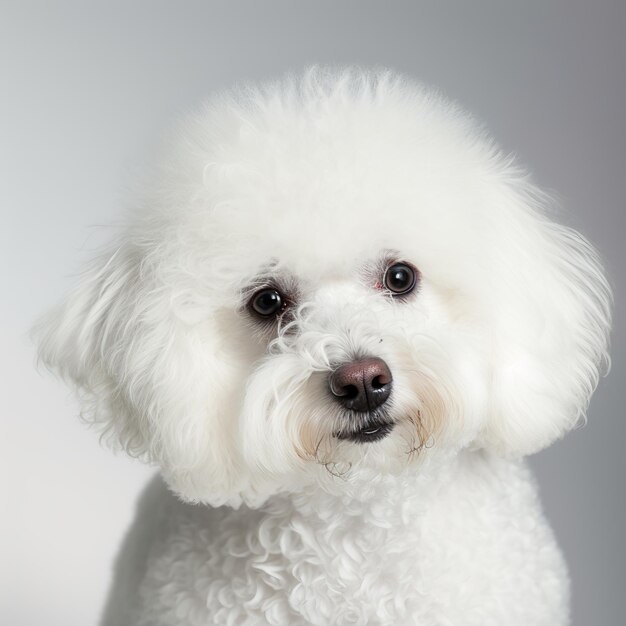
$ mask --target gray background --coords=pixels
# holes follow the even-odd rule
[[[41,624],[94,625],[108,584],[111,560],[132,512],[133,500],[152,470],[100,448],[96,437],[75,419],[76,405],[61,384],[36,373],[26,331],[34,318],[67,291],[82,263],[107,236],[106,226],[121,215],[126,187],[140,172],[164,129],[214,89],[241,79],[270,77],[314,62],[388,65],[438,86],[481,118],[505,148],[517,152],[541,185],[557,192],[567,212],[566,221],[586,233],[602,252],[615,285],[617,320],[613,341],[613,371],[600,385],[589,412],[589,425],[532,459],[541,487],[545,508],[567,557],[573,577],[574,625],[623,625],[626,609],[624,529],[626,520],[623,490],[625,426],[621,399],[624,383],[625,328],[621,312],[624,308],[626,135],[626,14],[624,3],[603,1],[573,2],[437,2],[161,2],[67,4],[58,2],[0,4],[0,183],[1,325],[0,385],[3,409],[0,438],[0,487],[9,515],[1,514],[0,623],[13,626]]]

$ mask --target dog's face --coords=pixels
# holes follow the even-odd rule
[[[487,447],[505,454],[526,454],[549,444],[579,420],[597,381],[599,363],[605,355],[609,317],[609,291],[594,252],[580,236],[547,220],[541,210],[542,199],[522,174],[451,105],[390,75],[367,75],[355,71],[330,75],[314,71],[301,79],[217,100],[187,124],[139,210],[113,250],[95,263],[69,301],[43,323],[43,359],[75,382],[81,390],[87,417],[100,423],[130,451],[157,460],[171,486],[186,499],[214,502],[259,501],[275,490],[300,488],[304,484],[336,485],[337,477],[388,475],[428,459],[445,458],[466,446]]]

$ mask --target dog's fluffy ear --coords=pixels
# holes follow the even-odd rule
[[[163,264],[132,243],[123,243],[118,249],[99,258],[83,275],[78,286],[64,303],[41,320],[33,330],[41,361],[76,387],[81,404],[81,414],[85,420],[100,426],[108,442],[129,452],[160,464],[166,477],[174,489],[190,500],[207,499],[209,493],[218,502],[228,498],[234,476],[228,427],[217,422],[207,429],[207,421],[221,418],[208,414],[212,391],[219,388],[228,370],[227,363],[218,364],[220,347],[210,316],[190,323],[180,311],[188,311],[193,286],[185,284],[185,276],[162,276]]]
[[[126,365],[120,361],[122,354],[120,345],[126,332],[123,322],[133,304],[132,300],[133,288],[138,286],[138,278],[130,255],[123,248],[97,259],[82,275],[80,282],[64,303],[53,310],[36,324],[32,334],[39,347],[39,359],[52,371],[60,375],[77,389],[81,402],[81,414],[85,421],[101,425],[111,443],[120,444],[132,454],[141,455],[146,452],[147,440],[146,425],[142,419],[134,419],[120,384],[125,375]]]
[[[579,233],[549,221],[544,210],[551,201],[534,188],[522,173],[508,171],[505,176],[505,181],[490,199],[495,205],[499,221],[491,241],[496,246],[491,257],[493,265],[488,272],[494,281],[487,288],[493,292],[490,333],[493,340],[491,359],[491,401],[487,424],[481,435],[481,443],[502,453],[516,455],[533,453],[547,446],[584,419],[587,406],[602,369],[608,363],[607,348],[610,324],[611,292],[596,252]]]

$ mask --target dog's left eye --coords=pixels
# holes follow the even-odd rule
[[[266,288],[257,292],[250,300],[250,308],[255,314],[265,319],[275,316],[281,312],[285,306],[285,300],[281,293],[276,288]]]
[[[417,285],[418,281],[418,273],[417,269],[407,263],[397,262],[387,268],[383,278],[383,285],[393,296],[405,295],[413,291]]]

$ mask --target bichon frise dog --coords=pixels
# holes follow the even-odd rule
[[[536,486],[522,457],[547,446],[581,421],[606,357],[611,295],[596,253],[581,236],[547,217],[546,200],[512,158],[503,154],[466,114],[437,94],[386,71],[318,69],[262,87],[247,87],[219,96],[180,126],[164,161],[113,246],[93,264],[67,302],[42,322],[39,339],[43,361],[77,386],[86,419],[102,426],[109,440],[159,466],[168,489],[159,482],[149,486],[121,555],[104,620],[109,626],[223,625],[558,626],[568,622],[568,585],[565,565],[539,505]]]

